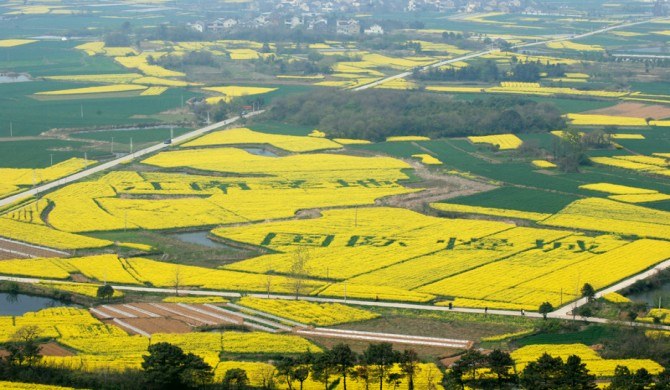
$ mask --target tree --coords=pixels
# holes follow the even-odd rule
[[[292,262],[290,267],[289,272],[293,280],[293,287],[295,294],[296,300],[301,293],[308,268],[308,264],[310,257],[309,253],[305,248],[301,248],[295,252],[294,251]]]
[[[179,265],[175,265],[173,273],[173,283],[175,290],[175,295],[179,297],[179,290],[181,278],[180,273],[180,267]]]
[[[586,364],[582,362],[580,357],[575,355],[570,355],[563,366],[563,375],[562,382],[567,389],[576,390],[597,390],[596,379],[595,375],[590,374],[588,369],[586,368]]]
[[[331,350],[327,352],[328,360],[333,367],[335,372],[341,376],[343,381],[343,390],[347,390],[347,376],[351,374],[355,366],[357,359],[356,353],[352,351],[348,344],[341,343],[334,346]]]
[[[633,381],[633,375],[628,368],[629,367],[619,365],[615,368],[614,375],[611,380],[608,390],[627,390],[631,388]]]
[[[331,358],[330,351],[326,351],[328,352],[317,355],[311,367],[312,372],[312,376],[315,380],[324,384],[326,390],[328,390],[331,376],[335,373],[335,367],[333,362]]]
[[[655,390],[670,390],[670,373],[667,369],[657,375],[654,387]]]
[[[293,371],[297,363],[292,357],[285,356],[280,359],[276,364],[276,368],[278,375],[282,376],[289,390],[293,390]]]
[[[545,353],[536,361],[530,362],[521,373],[520,382],[523,387],[530,390],[548,390],[560,388],[560,382],[562,377],[563,363],[562,359],[558,357],[555,358]]]
[[[401,379],[403,378],[403,374],[394,372],[388,374],[386,381],[389,385],[392,385],[394,390],[398,388],[398,387],[401,383]]]
[[[177,346],[164,342],[149,346],[148,351],[150,355],[144,355],[142,365],[144,372],[145,382],[148,388],[155,389],[172,389],[193,388],[211,382],[213,376],[212,367],[208,364],[200,357],[191,353],[185,354],[182,349]]]
[[[369,390],[370,379],[371,375],[368,365],[363,361],[362,364],[355,367],[351,374],[352,380],[359,381],[363,382],[365,390]]]
[[[456,382],[464,388],[465,381],[463,378],[465,374],[469,374],[470,380],[475,382],[477,379],[476,374],[478,369],[483,367],[486,362],[486,357],[481,352],[471,349],[462,354],[459,360],[453,364],[451,372]]]
[[[644,368],[640,368],[634,373],[633,378],[631,390],[641,390],[648,389],[652,382],[653,378],[651,374]]]
[[[96,294],[99,299],[108,300],[114,295],[114,288],[110,285],[105,284],[99,287],[98,286],[97,292]]]
[[[38,342],[39,332],[39,327],[33,325],[20,328],[11,338],[10,342],[5,347],[8,353],[6,359],[10,365],[14,365],[21,366],[25,364],[26,366],[31,367],[35,365],[40,361],[42,357],[40,354],[40,346]]]
[[[222,383],[224,390],[241,390],[246,388],[249,383],[249,379],[245,370],[238,368],[232,368],[234,369],[227,370],[224,376]]]
[[[586,160],[584,146],[581,133],[575,129],[570,129],[565,131],[555,145],[554,150],[554,156],[561,170],[565,172],[578,172],[580,164],[581,164]]]
[[[260,388],[264,390],[275,390],[276,388],[275,378],[276,370],[273,366],[268,365],[259,370],[258,374],[261,383]]]
[[[405,350],[401,353],[399,361],[401,370],[403,374],[407,377],[408,381],[408,390],[414,390],[414,378],[420,371],[418,354],[414,350],[410,349],[409,350]]]
[[[394,351],[391,343],[381,343],[377,344],[370,344],[363,354],[365,362],[373,368],[373,376],[377,378],[379,382],[379,389],[383,390],[383,384],[388,375],[388,372],[393,365],[398,360],[396,351]]]
[[[486,358],[489,367],[492,373],[496,375],[497,378],[498,388],[502,388],[503,383],[509,381],[512,376],[510,373],[514,365],[514,361],[511,357],[509,353],[502,351],[498,349],[494,349]]]
[[[300,390],[304,389],[303,388],[304,381],[306,381],[309,376],[310,371],[308,367],[303,365],[294,368],[291,374],[292,378],[300,383]]]
[[[581,291],[582,297],[586,298],[590,302],[594,300],[595,298],[595,293],[596,293],[594,288],[591,284],[587,283],[585,283],[582,288]]]
[[[543,302],[539,307],[539,313],[543,315],[543,317],[546,321],[547,318],[547,315],[553,311],[554,309],[552,304],[548,302]]]

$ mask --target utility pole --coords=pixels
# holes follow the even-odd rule
[[[134,153],[133,152],[133,140],[131,136],[130,141],[130,154]]]
[[[83,119],[84,117],[83,104],[81,104],[80,107],[81,118]]]
[[[10,122],[10,137],[13,137],[13,124],[14,123]]]
[[[111,154],[114,154],[114,137],[111,137]]]
[[[172,140],[174,137],[174,128],[172,125],[170,128],[170,139]]]
[[[53,154],[50,154],[50,166],[53,166]]]
[[[344,284],[344,300],[346,304],[347,301],[347,282],[345,279]]]

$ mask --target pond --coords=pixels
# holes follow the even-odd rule
[[[660,299],[661,306],[666,308],[670,308],[670,283],[666,283],[655,289],[645,291],[627,294],[626,297],[636,302],[642,302],[647,304],[651,307],[659,307],[659,301]]]
[[[63,306],[78,306],[71,303],[67,303],[50,298],[20,294],[0,293],[0,315],[7,316],[19,316],[29,312],[34,312],[45,308]]]
[[[198,232],[193,232],[173,234],[172,236],[183,242],[204,246],[209,248],[222,249],[231,249],[228,245],[212,240],[208,237],[210,232],[204,231],[200,231]]]
[[[252,154],[261,156],[270,157],[278,157],[278,155],[271,151],[261,148],[244,148],[244,150]]]

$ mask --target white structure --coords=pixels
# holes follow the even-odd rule
[[[364,30],[364,34],[367,35],[382,35],[384,34],[384,30],[383,29],[380,25],[376,24],[375,24]]]
[[[343,35],[356,35],[360,33],[360,24],[357,20],[353,19],[346,20],[336,20],[336,33]]]

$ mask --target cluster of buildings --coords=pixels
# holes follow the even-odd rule
[[[301,28],[313,31],[327,33],[334,33],[339,35],[354,36],[362,34],[369,35],[384,35],[384,28],[378,24],[374,24],[364,27],[359,20],[351,18],[343,19],[337,19],[327,18],[320,14],[310,13],[281,17],[268,13],[246,20],[242,20],[235,18],[218,18],[209,22],[199,21],[189,24],[190,28],[199,32],[225,33],[237,29],[253,29],[262,28],[266,26],[283,26],[290,29]]]
[[[528,5],[529,1],[519,0],[408,0],[405,9],[407,11],[423,11],[427,10],[436,11],[455,11],[465,13],[492,12],[516,12],[521,10]]]

